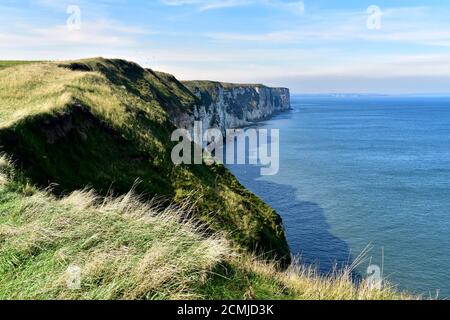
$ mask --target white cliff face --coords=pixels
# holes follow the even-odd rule
[[[283,88],[271,88],[261,85],[238,85],[222,84],[217,82],[197,81],[183,83],[200,99],[200,104],[195,106],[189,122],[200,121],[203,123],[203,129],[218,128],[224,133],[228,129],[243,127],[269,118],[275,114],[290,109],[290,94],[289,89]],[[186,127],[186,121],[183,121]]]

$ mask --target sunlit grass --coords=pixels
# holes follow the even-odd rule
[[[227,240],[221,237],[205,234],[195,223],[188,219],[180,221],[180,217],[188,215],[189,206],[171,206],[161,209],[156,202],[142,202],[132,193],[116,198],[100,198],[91,191],[77,191],[59,201],[48,193],[32,189],[25,194],[17,184],[5,183],[5,174],[3,173],[0,188],[0,275],[2,282],[0,289],[0,299],[168,299],[196,297],[194,289],[208,271],[229,254],[230,250]],[[81,267],[82,286],[80,290],[70,290],[66,284],[68,275],[67,270],[71,266]],[[0,166],[5,170],[3,159]]]
[[[295,263],[287,270],[283,272],[273,263],[266,262],[250,254],[237,251],[230,246],[227,234],[217,234],[205,233],[202,227],[188,218],[192,206],[189,202],[162,208],[159,201],[145,202],[131,192],[120,197],[99,197],[92,190],[77,191],[58,200],[46,191],[39,190],[22,180],[5,157],[0,157],[0,275],[2,282],[0,289],[0,299],[278,299],[325,300],[412,299],[409,295],[399,293],[387,285],[381,290],[372,289],[364,282],[356,286],[348,268],[327,276],[321,276],[313,269]],[[80,267],[81,289],[67,287],[69,267]]]
[[[168,114],[172,112],[189,112],[190,105],[197,102],[191,93],[170,75],[148,71],[130,62],[98,58],[64,63],[48,62],[11,65],[0,71],[0,138],[0,147],[17,161],[20,171],[15,171],[7,158],[0,156],[0,299],[174,299],[178,298],[219,299],[378,299],[409,298],[388,288],[377,292],[364,285],[355,286],[347,270],[325,278],[298,265],[283,273],[274,264],[257,259],[250,251],[256,247],[280,254],[288,253],[283,230],[274,211],[247,190],[222,166],[175,167],[170,160],[170,133],[174,127]],[[73,291],[66,288],[67,269],[74,264],[82,269],[82,289]],[[163,206],[156,202],[148,202],[149,195],[170,197],[177,205]],[[65,191],[65,197],[43,190],[50,180]],[[139,179],[139,191],[146,194],[146,201],[128,192]],[[92,191],[76,191],[89,185],[104,193],[102,198]],[[116,193],[115,197],[104,195],[113,183]],[[64,116],[73,117],[64,128]],[[56,135],[59,141],[49,141],[49,135]],[[77,113],[77,106],[83,107],[86,113]],[[191,221],[187,216],[195,216],[196,224]]]
[[[12,60],[0,60],[0,70],[6,68],[15,66],[23,64],[27,64],[39,62],[37,61],[30,61]]]
[[[50,182],[57,184],[60,191],[68,192],[84,188],[87,184],[102,194],[112,187],[116,193],[126,193],[137,179],[142,182],[137,187],[140,192],[150,195],[164,195],[175,201],[181,201],[194,191],[197,218],[215,231],[226,230],[231,234],[236,245],[245,248],[259,248],[286,258],[289,252],[283,229],[279,224],[275,212],[247,190],[222,166],[174,166],[170,158],[173,144],[169,137],[175,128],[172,115],[188,114],[198,101],[194,95],[171,75],[144,69],[129,61],[94,58],[82,60],[63,62],[46,62],[15,66],[0,71],[0,149],[32,166],[25,167],[28,177],[43,188]],[[211,216],[211,212],[219,213]]]

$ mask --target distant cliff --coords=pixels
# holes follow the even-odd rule
[[[115,59],[93,58],[66,62],[0,62],[0,95],[0,300],[133,300],[186,299],[213,300],[261,300],[402,299],[410,296],[395,293],[386,282],[381,290],[370,290],[370,281],[353,281],[351,269],[338,270],[329,277],[322,276],[309,267],[295,265],[286,272],[277,271],[279,267],[288,267],[291,257],[280,216],[259,198],[244,188],[225,166],[215,164],[175,165],[170,156],[175,143],[171,139],[175,120],[188,121],[203,111],[211,121],[213,112],[222,113],[217,123],[234,126],[264,118],[289,107],[289,91],[258,86],[238,86],[208,83],[210,90],[198,88],[199,99],[172,75],[145,69],[134,63]],[[155,196],[157,201],[144,202]],[[131,188],[140,196],[132,196]],[[96,191],[86,191],[86,185]]]
[[[177,119],[177,122],[183,122],[185,127],[194,121],[202,121],[204,129],[215,127],[224,131],[228,129],[242,127],[263,120],[267,119],[279,112],[285,111],[290,109],[290,93],[288,88],[272,88],[258,84],[234,84],[206,81],[186,81],[182,83],[200,100],[200,104],[194,106],[193,111],[189,118]]]
[[[150,197],[162,197],[177,204],[189,199],[195,207],[191,217],[201,223],[208,226],[208,230],[228,234],[235,247],[256,251],[269,259],[280,260],[286,266],[290,261],[290,252],[280,216],[260,199],[244,188],[224,166],[203,164],[176,166],[172,160],[171,153],[175,144],[171,139],[177,119],[193,120],[198,109],[207,109],[195,95],[172,75],[143,68],[132,62],[99,58],[60,62],[39,62],[8,67],[0,72],[0,155],[5,154],[13,160],[30,183],[45,188],[51,183],[53,193],[66,194],[89,186],[101,194],[123,195],[134,189],[137,193]],[[232,104],[231,99],[226,98],[227,104]]]

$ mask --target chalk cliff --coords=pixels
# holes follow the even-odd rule
[[[238,94],[241,88],[226,94],[223,88],[218,98],[215,91],[211,93],[211,105],[206,105],[172,75],[143,68],[136,63],[114,59],[93,58],[74,61],[40,62],[16,66],[0,71],[0,154],[5,154],[16,163],[27,183],[45,188],[52,183],[52,192],[59,195],[82,189],[88,186],[103,195],[123,195],[133,189],[144,197],[161,197],[175,203],[181,203],[187,199],[192,202],[192,218],[208,227],[209,231],[229,234],[230,241],[240,248],[258,252],[269,259],[276,259],[287,265],[290,261],[290,252],[280,216],[260,199],[244,188],[224,166],[203,164],[176,166],[170,157],[175,144],[171,139],[177,119],[184,121],[194,120],[196,113],[204,108],[206,114],[215,110],[219,111],[218,106],[237,119],[246,117],[235,116],[239,111],[248,115],[252,104],[257,112],[260,97],[251,89],[248,94]],[[249,105],[233,103],[233,92],[238,102],[247,98]],[[264,117],[262,113],[254,118]]]
[[[176,122],[185,127],[190,127],[194,121],[202,121],[204,130],[213,127],[221,129],[224,133],[226,129],[242,127],[269,118],[275,114],[290,109],[290,93],[288,88],[272,88],[258,84],[233,84],[208,81],[186,81],[182,83],[199,99],[200,103],[194,106],[191,114],[187,117],[178,118]]]

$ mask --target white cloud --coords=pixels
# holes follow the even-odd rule
[[[366,25],[367,15],[365,11],[343,12],[327,12],[313,13],[309,12],[307,16],[294,27],[261,33],[255,33],[211,32],[205,33],[204,36],[215,41],[234,42],[250,42],[299,44],[309,42],[319,43],[324,41],[335,42],[363,41],[392,43],[393,42],[414,44],[430,46],[439,46],[448,47],[450,43],[450,25],[446,19],[450,13],[445,11],[433,12],[424,7],[413,7],[409,8],[391,8],[382,11],[382,28],[378,30],[367,30]],[[435,20],[429,18],[434,16]]]
[[[135,42],[135,37],[151,33],[137,27],[123,25],[119,23],[103,19],[92,22],[82,22],[80,30],[71,30],[65,25],[61,25],[50,27],[23,26],[12,33],[4,33],[0,32],[0,48],[16,49],[23,48],[27,48],[30,50],[52,46],[63,46],[67,45],[76,46],[120,46],[129,45]]]
[[[248,0],[162,0],[163,3],[170,6],[184,6],[189,5],[197,7],[202,11],[206,11],[206,10],[240,6],[247,5],[252,2]]]
[[[162,4],[163,3],[170,6],[188,6],[186,5],[194,6],[201,11],[206,11],[216,9],[238,7],[253,5],[271,6],[287,10],[295,14],[303,14],[305,10],[305,6],[303,1],[296,0],[292,1],[272,0],[162,0]]]
[[[102,19],[106,12],[94,9],[96,15],[83,18],[81,31],[69,31],[65,25],[61,25],[66,17],[64,8],[60,20],[46,21],[21,19],[21,26],[15,17],[21,15],[1,13],[3,18],[10,15],[12,22],[4,23],[0,31],[0,50],[3,59],[70,59],[94,56],[116,57],[136,61],[145,66],[172,73],[182,79],[208,79],[235,82],[265,82],[270,85],[296,86],[314,89],[313,85],[308,86],[308,78],[319,90],[332,91],[333,80],[337,91],[353,91],[344,88],[358,88],[358,79],[371,79],[381,84],[384,78],[395,90],[394,79],[430,79],[438,77],[443,81],[450,78],[450,54],[445,54],[445,47],[450,47],[450,23],[448,19],[449,12],[420,7],[408,8],[383,8],[382,30],[366,30],[367,13],[363,7],[361,11],[319,11],[309,10],[299,18],[292,18],[289,14],[279,15],[261,28],[233,26],[235,30],[270,30],[266,32],[229,32],[229,28],[213,29],[209,32],[186,28],[160,26],[161,37],[147,37],[156,34],[140,27],[108,19]],[[258,5],[275,6],[280,10],[299,14],[304,11],[303,1],[248,0],[160,0],[169,6],[191,6],[197,13],[215,9]],[[58,5],[56,0],[35,0],[47,6]],[[152,21],[152,25],[157,25],[162,21]],[[108,3],[123,0],[107,0]],[[143,26],[148,22],[140,20]]]

